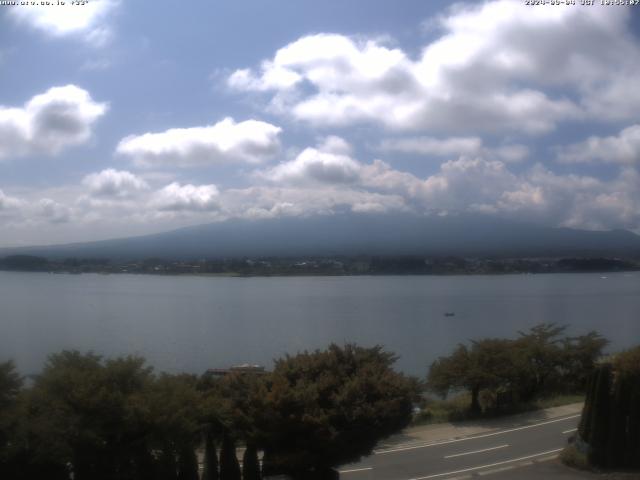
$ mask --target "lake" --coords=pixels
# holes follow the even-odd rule
[[[91,350],[104,355],[141,354],[160,371],[200,373],[210,367],[225,367],[240,363],[256,363],[271,367],[273,358],[306,349],[324,348],[331,342],[355,342],[364,346],[381,344],[401,357],[395,367],[410,374],[425,375],[429,365],[437,356],[448,354],[457,343],[490,336],[513,337],[520,331],[543,321],[569,325],[569,334],[583,334],[595,329],[612,341],[611,349],[627,348],[640,342],[640,273],[461,276],[293,277],[247,278],[84,274],[76,275],[0,272],[0,360],[13,358],[23,374],[38,373],[48,354],[65,349]],[[445,312],[455,312],[455,316],[444,316]]]

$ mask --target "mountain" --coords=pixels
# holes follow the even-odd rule
[[[454,255],[477,256],[492,255],[504,257],[515,256],[587,256],[640,255],[640,236],[625,230],[603,231],[590,231],[548,227],[479,216],[424,217],[413,215],[380,215],[345,214],[332,216],[298,217],[257,220],[232,220],[186,228],[158,234],[95,242],[50,246],[0,249],[0,257],[16,253],[58,258],[71,257],[94,258],[137,259],[154,257],[179,260],[201,258],[325,256],[350,255]]]

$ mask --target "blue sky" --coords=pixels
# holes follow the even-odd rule
[[[424,215],[481,214],[586,229],[626,228],[640,233],[640,41],[639,6],[527,6],[523,0],[479,2],[399,1],[202,1],[90,0],[83,5],[57,4],[46,6],[0,4],[0,246],[92,240],[148,233],[231,218],[269,218],[291,215],[329,215],[347,210],[363,214],[409,212]]]

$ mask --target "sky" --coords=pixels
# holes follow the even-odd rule
[[[232,218],[265,219],[289,216],[357,214],[487,215],[547,225],[596,230],[627,228],[640,234],[640,6],[599,5],[527,5],[524,0],[457,2],[413,0],[328,0],[321,2],[295,0],[173,1],[114,0],[0,2],[0,246],[64,243],[139,235]]]

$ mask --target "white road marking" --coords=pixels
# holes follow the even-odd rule
[[[449,475],[453,475],[461,473],[493,467],[529,459],[541,456],[547,455],[561,451],[563,448],[556,449],[531,455],[503,461],[481,466],[473,467],[455,471],[447,472],[420,477],[416,477],[409,480],[425,480]]]
[[[574,432],[578,430],[577,428],[573,428],[573,429],[566,430],[562,432],[562,434],[566,434]]]
[[[369,471],[373,469],[372,467],[366,467],[362,468],[353,469],[345,470],[341,470],[337,471],[341,474],[350,473],[352,473],[364,471]]]
[[[498,446],[467,452],[449,455],[444,457],[446,459],[458,457],[468,455],[490,451],[509,447],[510,445],[506,444]]]
[[[551,420],[535,424],[523,426],[495,432],[473,436],[439,442],[396,448],[374,451],[374,454],[378,455],[385,454],[430,447],[449,444],[464,441],[472,440],[494,436],[537,427],[545,425],[564,421],[580,417],[582,415],[580,414],[570,416]]]

